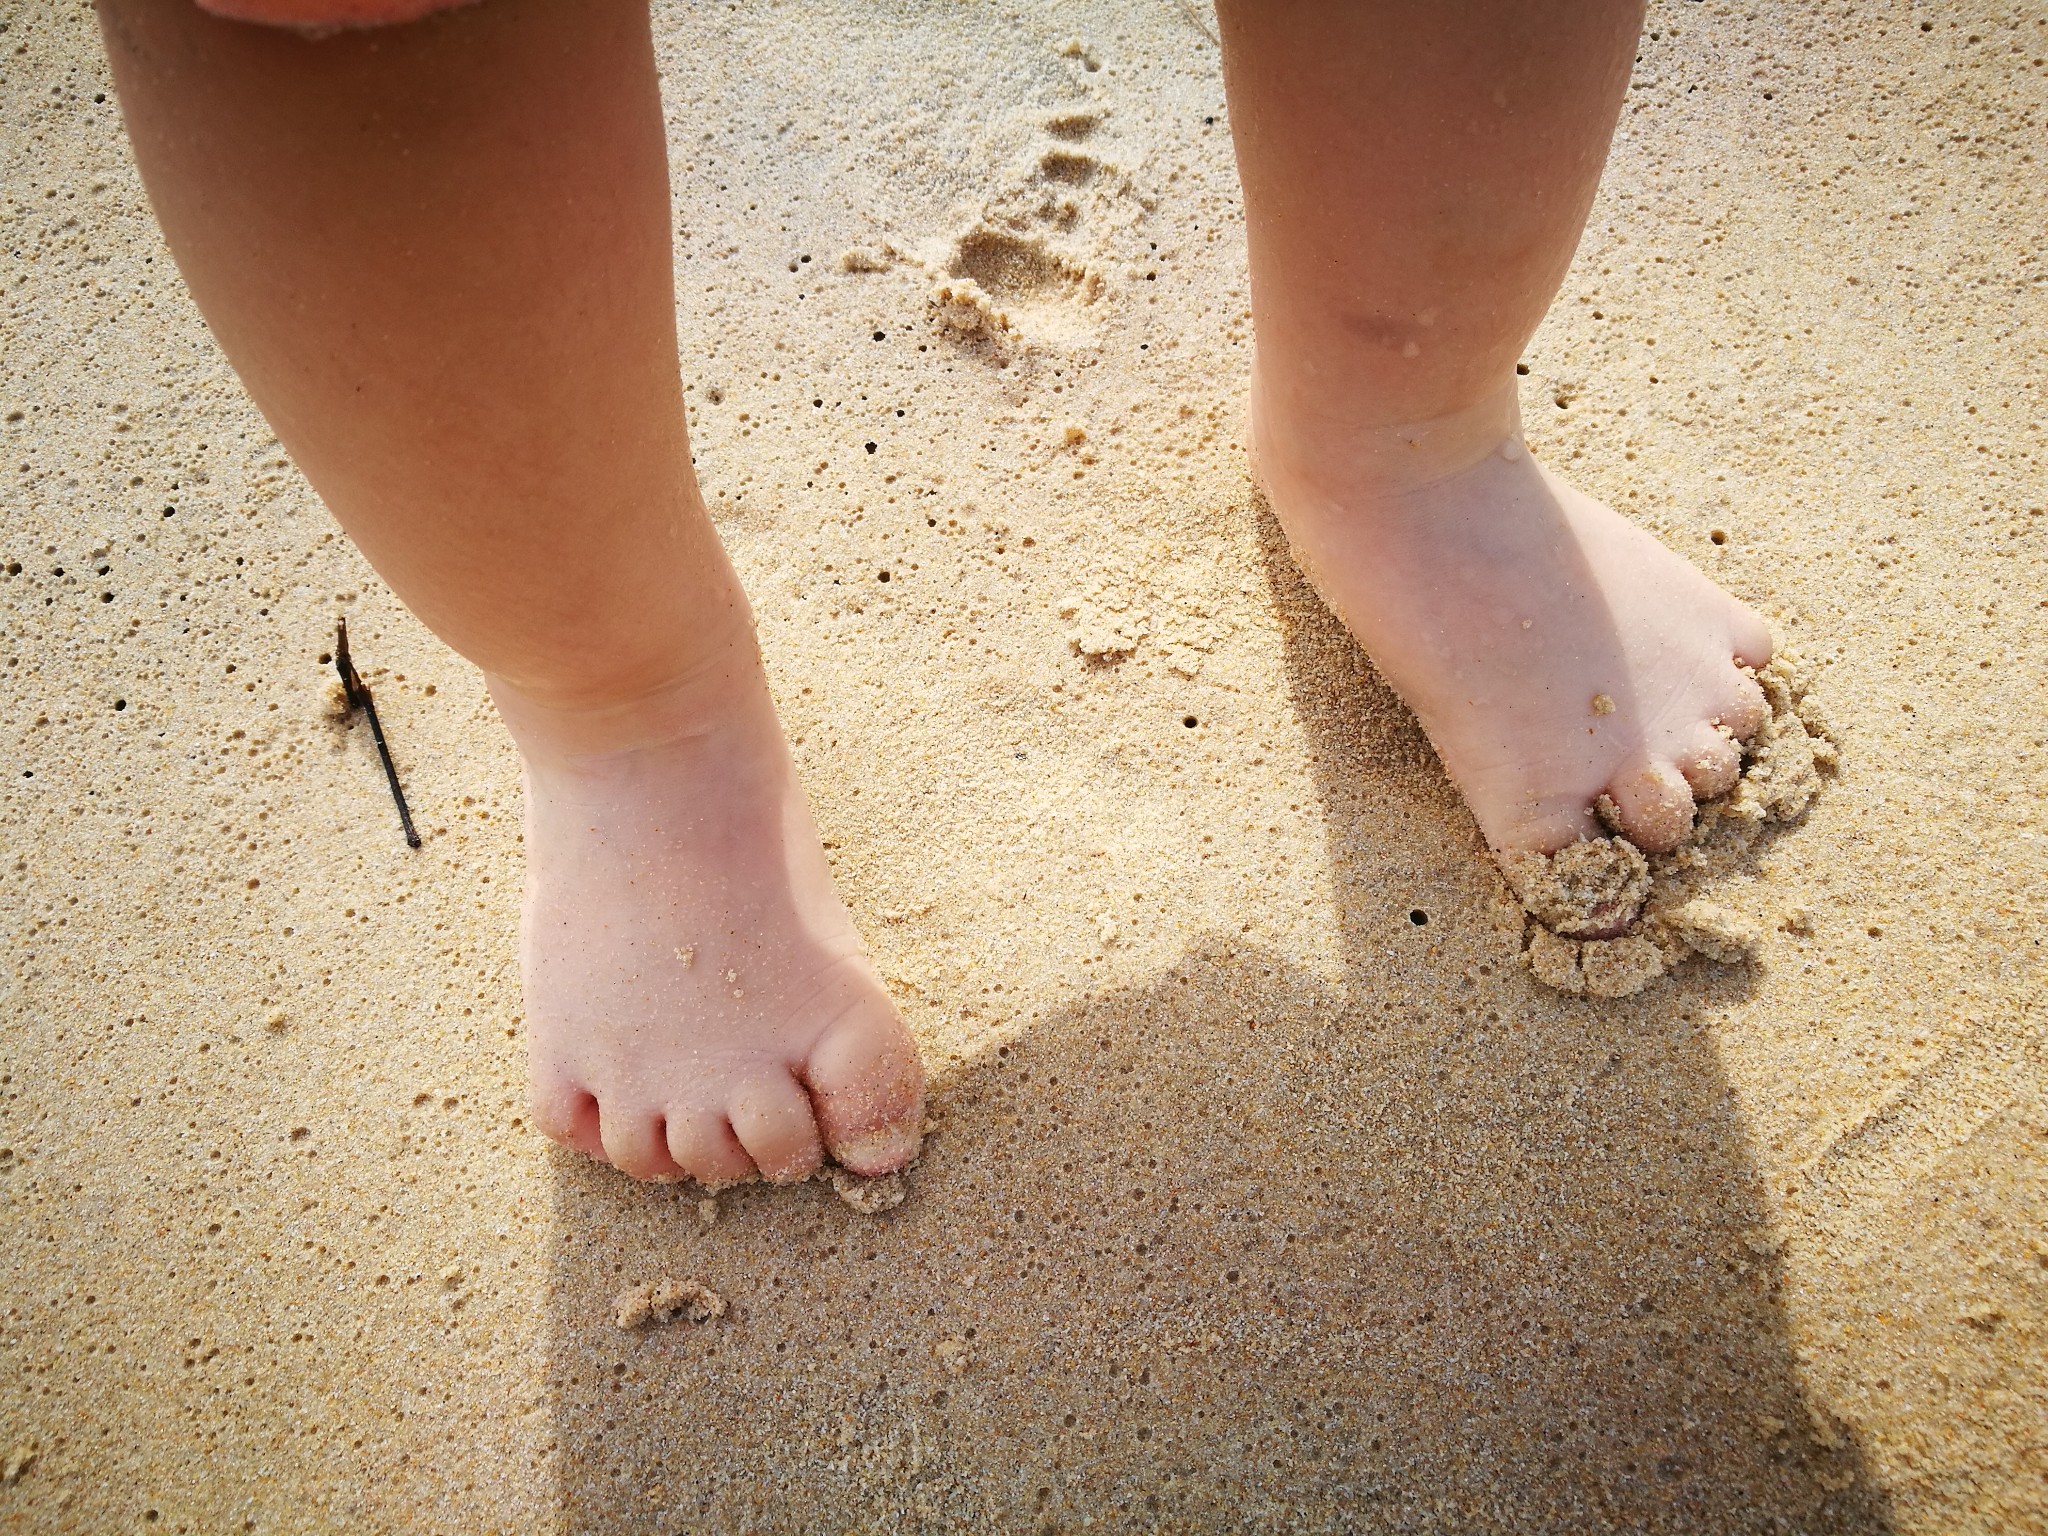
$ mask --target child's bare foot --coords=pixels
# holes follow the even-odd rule
[[[1599,831],[1594,802],[1610,795],[1626,836],[1648,851],[1674,847],[1690,830],[1695,803],[1732,789],[1740,768],[1739,748],[1767,713],[1758,685],[1737,668],[1767,663],[1772,643],[1763,621],[1648,533],[1554,477],[1525,449],[1512,387],[1479,406],[1432,424],[1363,430],[1266,411],[1255,387],[1252,426],[1259,476],[1303,570],[1418,717],[1495,850],[1548,852]]]
[[[536,1124],[549,1135],[640,1178],[802,1180],[827,1156],[863,1175],[898,1169],[918,1151],[922,1120],[922,1072],[915,1049],[841,904],[761,674],[750,656],[721,675],[637,704],[589,710],[538,707],[498,682],[493,693],[526,756],[528,874],[522,952]]]

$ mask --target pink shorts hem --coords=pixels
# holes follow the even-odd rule
[[[196,0],[201,9],[227,19],[320,32],[401,24],[417,20],[432,14],[477,2],[473,0]]]

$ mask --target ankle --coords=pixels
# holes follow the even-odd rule
[[[758,648],[750,628],[742,637],[677,672],[647,676],[560,680],[535,685],[488,675],[486,681],[500,715],[529,764],[568,765],[640,752],[700,737],[764,712],[773,718]]]
[[[1424,419],[1406,419],[1398,403],[1336,395],[1306,387],[1301,381],[1255,360],[1249,414],[1255,472],[1262,482],[1278,476],[1293,502],[1304,493],[1311,497],[1332,496],[1354,506],[1359,495],[1399,495],[1419,490],[1464,473],[1498,452],[1512,458],[1522,452],[1518,391],[1513,379],[1467,403]]]

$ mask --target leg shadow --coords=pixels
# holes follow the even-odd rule
[[[706,1225],[694,1190],[647,1190],[564,1153],[558,1163],[547,1369],[565,1530],[636,1531],[1209,1530],[1884,1531],[1889,1514],[1845,1428],[1807,1404],[1787,1340],[1763,1188],[1702,1018],[1744,983],[1696,968],[1626,1002],[1592,1003],[1543,991],[1519,967],[1519,935],[1472,827],[1417,730],[1271,543],[1295,702],[1312,735],[1346,930],[1343,974],[1316,974],[1235,935],[1194,939],[1174,967],[1141,985],[1019,1020],[1011,1044],[936,1075],[932,1103],[942,1127],[901,1210],[862,1217],[822,1188],[728,1191]],[[625,1285],[666,1277],[706,1281],[732,1302],[721,1323],[618,1332],[610,1302]]]

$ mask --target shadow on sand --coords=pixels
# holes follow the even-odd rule
[[[1413,723],[1295,573],[1267,523],[1268,567],[1286,632],[1293,703],[1311,736],[1344,922],[1343,975],[1311,974],[1240,933],[1200,940],[1152,981],[1025,1022],[1012,1045],[937,1075],[933,1113],[943,1124],[904,1208],[876,1219],[855,1215],[823,1188],[729,1191],[715,1227],[701,1224],[694,1191],[649,1192],[566,1155],[559,1158],[548,1365],[563,1523],[567,1531],[822,1531],[1148,1529],[1177,1530],[1883,1531],[1888,1512],[1846,1430],[1803,1399],[1784,1324],[1761,1181],[1704,1021],[1749,983],[1696,966],[1623,1003],[1566,999],[1531,982],[1476,836]],[[724,1324],[624,1335],[610,1324],[610,1299],[629,1281],[702,1278],[733,1300]]]

